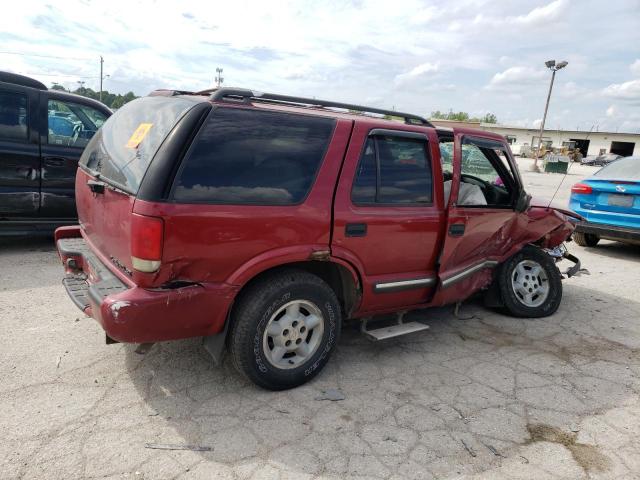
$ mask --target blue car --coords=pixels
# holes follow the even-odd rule
[[[569,208],[585,218],[577,226],[573,237],[578,245],[595,247],[601,238],[630,243],[640,244],[640,156],[622,158],[607,165],[588,178],[572,187]]]

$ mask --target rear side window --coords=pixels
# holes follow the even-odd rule
[[[195,105],[194,101],[173,97],[144,97],[127,103],[111,116],[91,139],[80,160],[80,165],[99,175],[102,179],[114,184],[132,193],[136,193],[151,161],[164,140],[185,113]]]
[[[370,204],[374,203],[389,204],[432,204],[432,176],[426,140],[391,136],[370,136],[367,141],[358,166],[352,189],[352,201],[357,204]]]
[[[302,202],[309,192],[330,140],[336,121],[327,118],[232,108],[219,108],[211,113],[186,159],[175,183],[173,195],[176,201],[188,203],[263,204],[296,204]]]
[[[0,92],[0,139],[13,141],[26,142],[28,134],[27,105],[27,97],[22,94],[10,92]]]

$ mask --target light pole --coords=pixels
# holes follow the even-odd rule
[[[538,144],[535,154],[534,163],[531,168],[531,171],[540,172],[538,165],[538,161],[541,145],[543,132],[549,105],[551,95],[556,72],[561,69],[568,65],[568,61],[562,61],[556,64],[555,60],[550,60],[545,63],[546,67],[552,71],[552,75],[549,89],[545,107],[544,113],[539,133]]]
[[[215,81],[217,85],[217,89],[218,87],[219,89],[224,81],[224,79],[222,76],[223,69],[219,67],[217,67],[216,70],[217,76],[216,74]]]
[[[100,56],[100,78],[99,97],[99,101],[102,101],[103,84],[103,80],[109,77],[111,75],[103,75],[103,66],[104,60],[102,56]]]

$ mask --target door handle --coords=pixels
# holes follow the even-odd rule
[[[65,165],[66,159],[61,157],[44,157],[44,160],[45,166],[56,167],[60,167]]]
[[[350,237],[362,237],[366,236],[367,232],[367,223],[348,223],[345,227],[345,236]]]
[[[88,179],[87,184],[90,190],[94,193],[99,194],[103,194],[105,189],[105,184],[102,182],[97,181],[93,180],[89,180]]]
[[[449,228],[449,232],[450,236],[458,237],[463,235],[465,231],[465,224],[451,224]]]

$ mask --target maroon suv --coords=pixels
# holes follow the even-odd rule
[[[104,327],[108,342],[144,343],[199,336],[216,360],[226,345],[237,368],[254,382],[268,389],[284,389],[306,382],[322,369],[336,344],[344,319],[361,319],[363,332],[374,340],[425,330],[426,324],[402,321],[406,310],[456,303],[483,289],[489,304],[521,317],[542,317],[556,312],[562,297],[561,275],[555,263],[568,255],[563,245],[574,229],[575,214],[544,206],[532,206],[504,137],[477,130],[436,128],[418,116],[330,102],[226,88],[200,93],[161,91],[123,106],[104,124],[85,149],[75,181],[79,225],[56,230],[57,247],[66,272],[63,283],[75,304]],[[398,311],[395,323],[380,323],[376,317]]]

